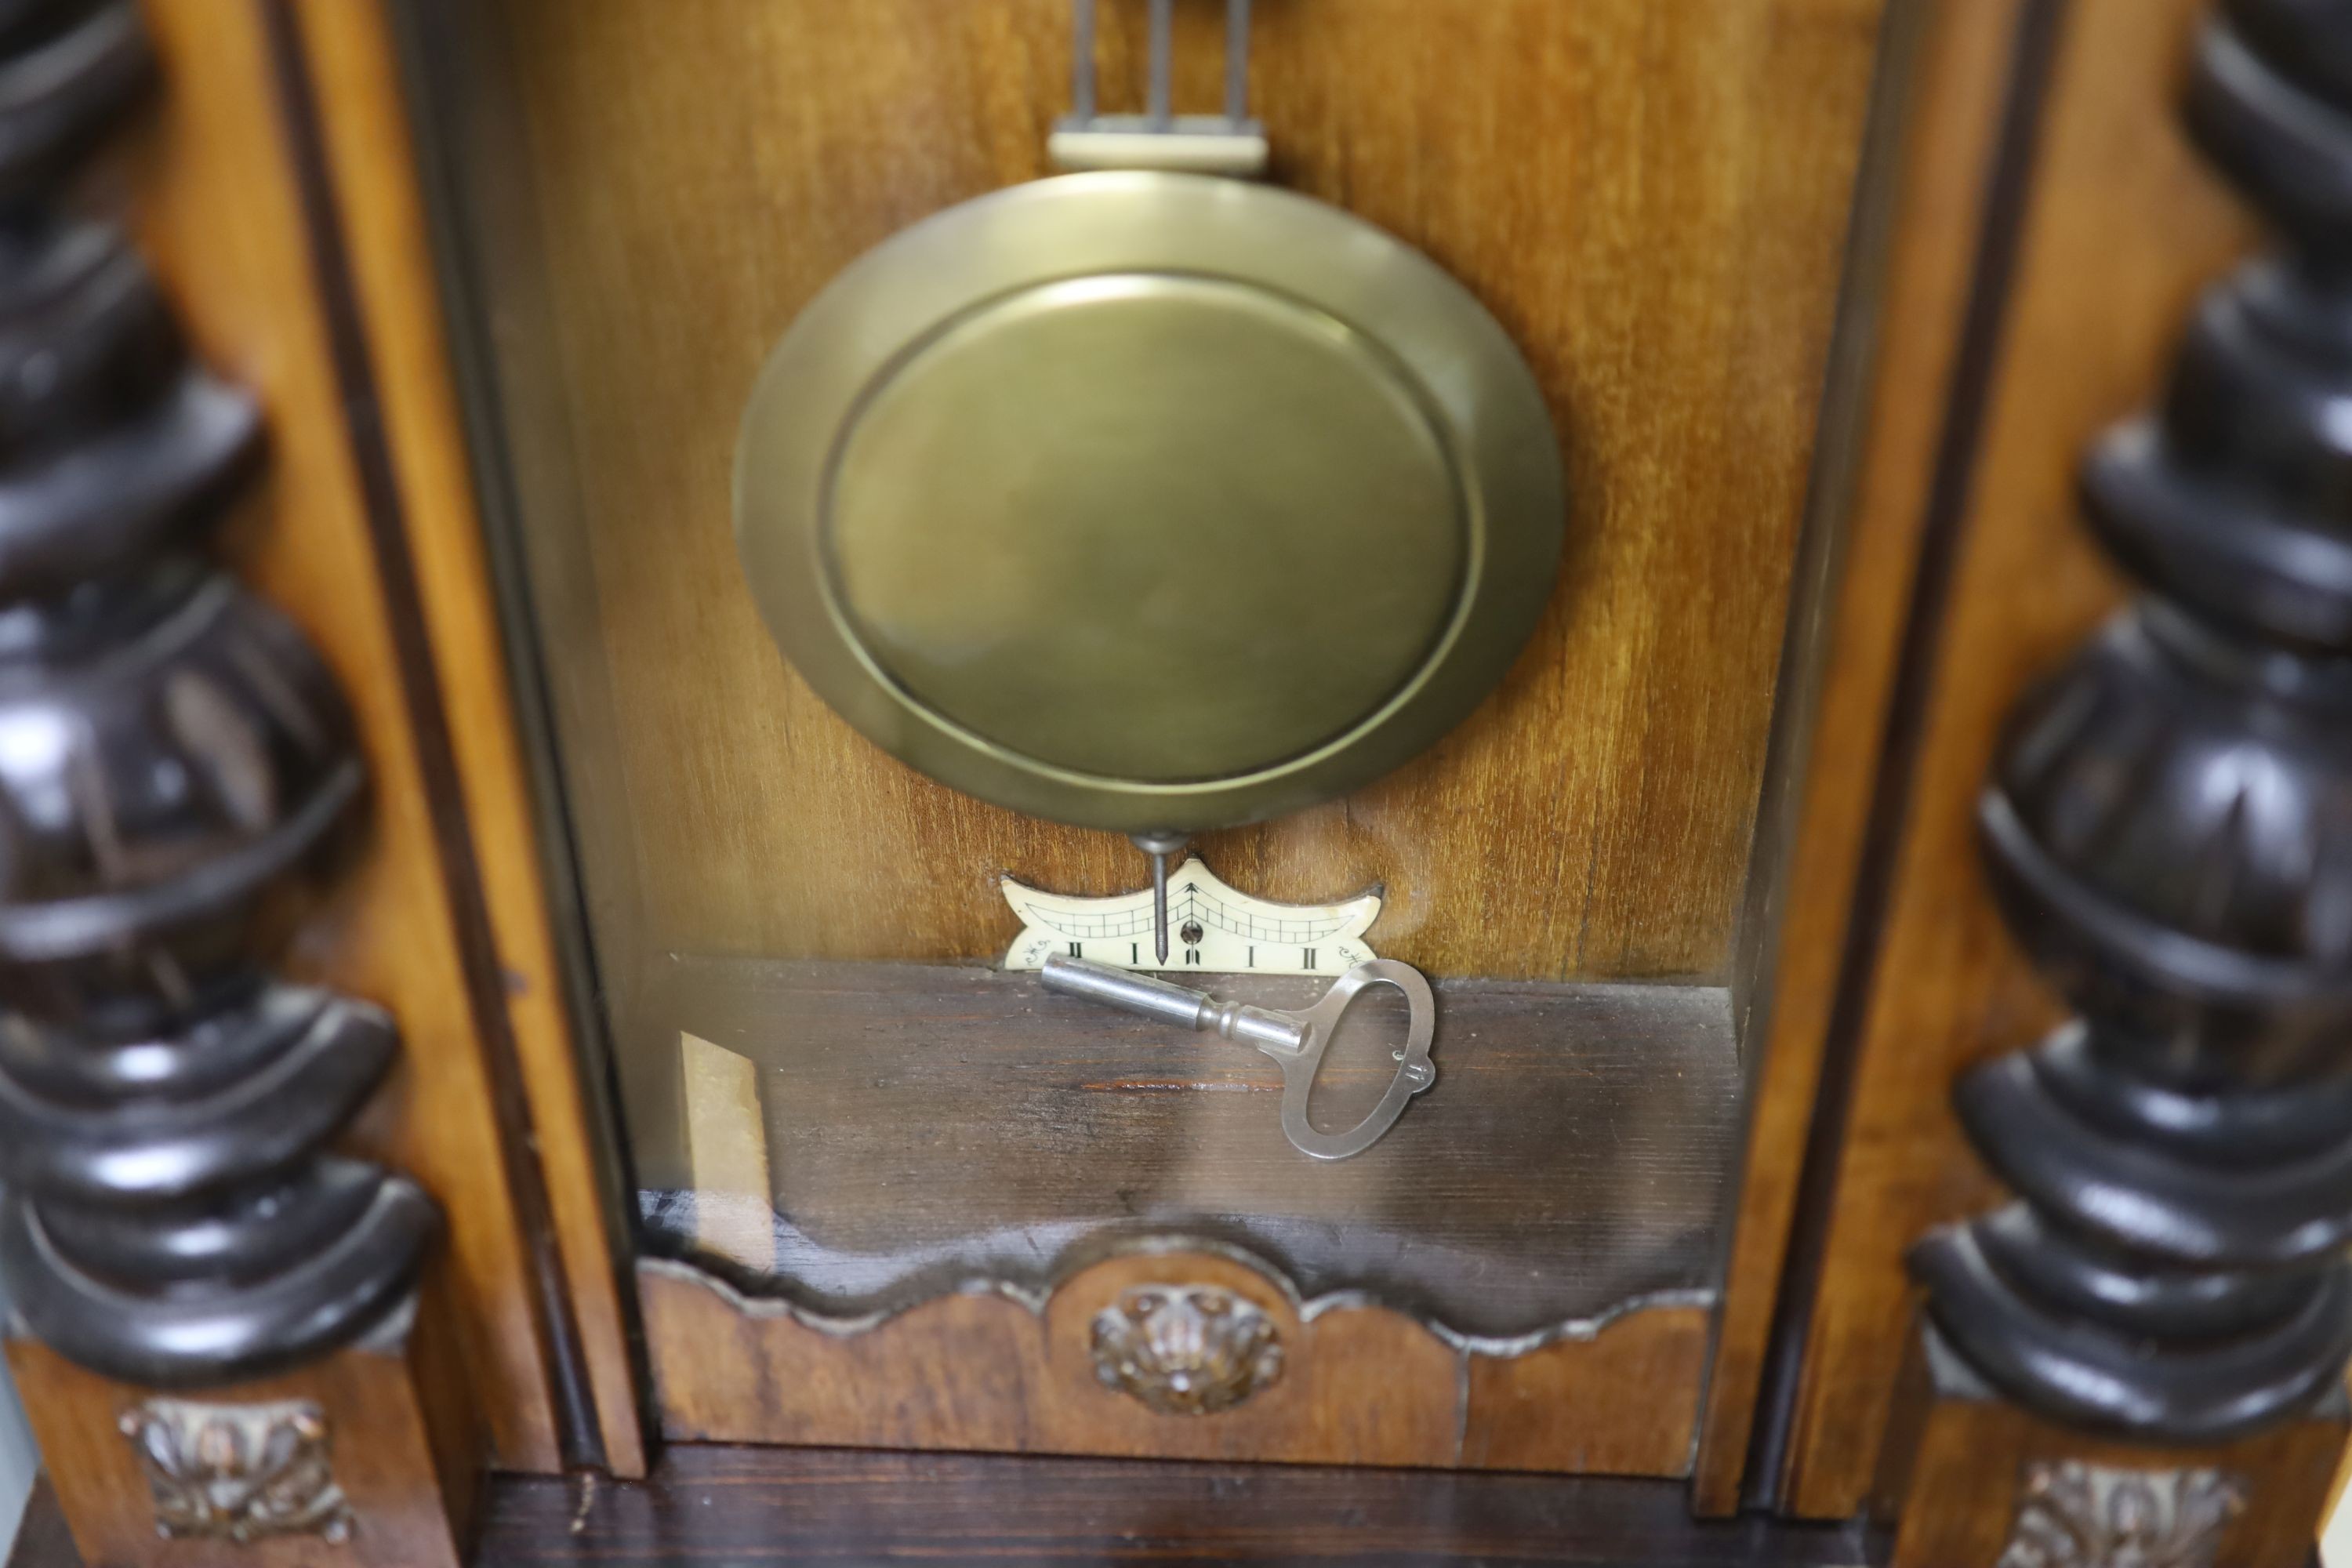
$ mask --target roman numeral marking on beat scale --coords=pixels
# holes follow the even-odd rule
[[[1383,904],[1379,889],[1329,906],[1284,904],[1246,894],[1222,881],[1195,856],[1166,876],[1164,897],[1151,888],[1100,898],[1053,894],[1006,877],[1001,888],[1024,928],[1006,951],[1005,968],[1035,972],[1052,952],[1129,970],[1336,975],[1377,956],[1366,938]],[[1163,917],[1169,941],[1164,957],[1157,950]]]

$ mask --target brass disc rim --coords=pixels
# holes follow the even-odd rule
[[[1557,435],[1539,386],[1507,332],[1461,283],[1403,242],[1338,209],[1271,187],[1210,176],[1117,171],[1066,176],[1002,191],[935,216],[860,258],[797,318],[763,368],[743,418],[734,479],[736,542],[747,581],[772,636],[801,678],[856,731],[917,771],[981,799],[1055,821],[1128,833],[1231,826],[1318,804],[1377,779],[1453,731],[1500,681],[1539,620],[1557,578],[1566,500]],[[835,463],[870,392],[943,327],[995,300],[1071,279],[1114,274],[1187,275],[1254,286],[1325,312],[1366,337],[1414,379],[1452,461],[1467,537],[1454,611],[1421,666],[1381,705],[1322,744],[1252,772],[1171,783],[1107,776],[1027,756],[927,705],[879,662],[839,595],[824,534]]]

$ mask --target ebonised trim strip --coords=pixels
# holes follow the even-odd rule
[[[2000,134],[1987,189],[1959,353],[1955,361],[1877,777],[1824,1051],[1822,1086],[1801,1177],[1798,1210],[1766,1369],[1761,1416],[1752,1441],[1748,1474],[1751,1502],[1770,1507],[1781,1497],[1808,1343],[1819,1299],[1864,1035],[1894,888],[1894,868],[1903,839],[1938,667],[1954,574],[1999,368],[2054,69],[2072,0],[2028,0],[2020,16]]]
[[[467,984],[468,1002],[489,1070],[508,1177],[529,1248],[536,1316],[556,1398],[560,1447],[567,1467],[604,1468],[605,1457],[593,1396],[559,1257],[543,1174],[530,1153],[536,1141],[477,861],[415,563],[408,548],[405,515],[357,287],[335,201],[332,175],[297,12],[290,0],[255,0],[261,12],[290,161],[293,166],[364,512],[401,677],[400,685],[439,849],[438,859]]]

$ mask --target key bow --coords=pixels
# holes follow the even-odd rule
[[[1292,1014],[1221,999],[1204,992],[1057,953],[1046,960],[1040,975],[1046,987],[1252,1046],[1278,1063],[1285,1079],[1280,1125],[1293,1145],[1314,1159],[1340,1160],[1360,1153],[1379,1141],[1398,1121],[1411,1098],[1433,1086],[1437,1076],[1431,1055],[1436,1017],[1433,991],[1421,972],[1397,960],[1377,959],[1357,965],[1339,977],[1312,1007]],[[1391,984],[1408,999],[1409,1023],[1405,1045],[1394,1053],[1397,1071],[1381,1101],[1352,1130],[1326,1134],[1313,1128],[1307,1113],[1313,1085],[1345,1009],[1364,989],[1376,984]]]

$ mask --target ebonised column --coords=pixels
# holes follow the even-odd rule
[[[2184,111],[2195,138],[2225,174],[2282,231],[2283,246],[2216,286],[2189,324],[2162,405],[2105,438],[2089,457],[2082,488],[2097,536],[2147,592],[2016,712],[1979,814],[1992,882],[2011,931],[2077,1014],[2049,1040],[1964,1078],[1956,1099],[1970,1139],[2021,1200],[2000,1213],[1927,1237],[1913,1257],[1941,1339],[1981,1378],[2020,1405],[2068,1425],[2138,1441],[2222,1444],[2288,1420],[2341,1384],[2352,1338],[2352,6],[2316,0],[2228,0],[2200,40]]]
[[[64,189],[85,153],[136,102],[152,67],[131,0],[0,0],[0,1257],[22,1328],[79,1364],[127,1384],[175,1390],[247,1379],[286,1368],[360,1337],[407,1300],[438,1220],[431,1203],[407,1180],[320,1152],[376,1087],[398,1048],[392,1021],[374,1007],[275,979],[261,962],[282,938],[299,886],[362,795],[362,774],[351,720],[331,678],[295,630],[199,553],[256,455],[260,427],[254,402],[193,363],[147,269],[113,227],[72,217]]]

